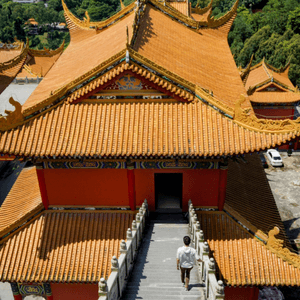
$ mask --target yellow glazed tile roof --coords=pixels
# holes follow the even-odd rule
[[[295,133],[291,132],[282,133],[258,132],[239,126],[231,119],[222,115],[217,111],[201,102],[183,103],[173,102],[113,103],[103,103],[99,102],[70,104],[65,103],[13,129],[0,133],[0,153],[37,157],[46,156],[56,157],[65,156],[115,156],[119,157],[134,156],[194,156],[206,156],[229,155],[257,151],[263,148],[273,147],[292,138]]]
[[[83,41],[79,39],[72,40],[72,35],[70,44],[57,61],[23,106],[23,111],[29,108],[50,96],[51,93],[67,84],[73,80],[83,75],[106,60],[110,58],[125,48],[127,40],[126,31],[126,27],[127,25],[130,34],[132,31],[132,23],[135,15],[132,12],[129,16],[100,33],[96,34],[96,31],[81,30],[85,36],[89,36]]]
[[[170,6],[171,6],[176,9],[183,14],[187,16],[189,15],[189,1],[171,1],[169,2]]]
[[[279,238],[285,241],[285,246],[289,246],[288,239],[285,234],[285,230],[276,204],[265,173],[259,157],[256,153],[251,155],[245,155],[244,160],[236,162],[229,160],[225,203],[228,205],[244,219],[248,221],[254,228],[252,230],[258,229],[266,236],[271,228],[278,226],[281,230],[279,236]],[[235,215],[238,220],[240,218]]]
[[[285,285],[298,286],[300,281],[300,269],[299,258],[297,254],[292,254],[287,250],[280,249],[278,253],[271,243],[266,245],[254,237],[240,225],[223,212],[197,212],[200,226],[209,245],[211,253],[214,257],[216,261],[218,277],[228,285],[235,286],[260,285]],[[288,259],[289,255],[293,257],[295,261],[299,262],[297,267]],[[279,252],[287,253],[286,257]]]
[[[20,174],[5,200],[0,208],[0,238],[28,219],[31,215],[32,216],[43,209],[43,205],[41,199],[40,191],[35,166],[30,168],[24,168]]]
[[[228,106],[233,107],[242,94],[246,95],[246,91],[228,45],[227,36],[227,31],[230,29],[231,21],[216,29],[199,29],[199,32],[194,31],[187,28],[149,5],[145,10],[145,15],[141,21],[136,41],[133,47],[133,49],[151,61],[180,76],[191,83],[198,85],[212,92],[214,96]],[[245,107],[250,107],[248,100],[244,104]]]
[[[107,279],[110,273],[111,260],[114,255],[118,257],[120,254],[120,243],[122,239],[126,239],[126,232],[131,226],[133,220],[134,214],[130,212],[89,212],[67,211],[45,211],[25,226],[1,242],[0,247],[0,281],[33,282],[99,282],[102,277]]]
[[[26,62],[26,64],[18,74],[17,73],[17,78],[32,77],[44,77],[55,63],[62,53],[62,52],[64,48],[64,41],[61,46],[55,50],[43,49],[45,50],[37,50],[29,49],[29,56]]]
[[[251,97],[251,102],[254,103],[293,103],[299,101],[300,101],[300,93],[296,93],[289,91],[282,92],[270,91],[264,92],[266,91],[257,91],[256,93],[255,91]]]

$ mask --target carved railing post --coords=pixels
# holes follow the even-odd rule
[[[128,240],[132,240],[132,232],[130,228],[128,228],[126,234],[127,241]]]
[[[120,244],[120,253],[126,254],[127,252],[127,246],[125,240],[122,240]]]
[[[99,298],[102,297],[104,297],[104,299],[107,299],[108,289],[107,283],[105,279],[103,278],[101,278],[98,284],[98,294]]]
[[[119,267],[119,265],[118,260],[116,256],[113,256],[111,262],[111,271],[113,272],[118,271]]]
[[[224,285],[222,280],[220,280],[217,282],[216,293],[216,299],[224,299],[225,297],[225,290]]]

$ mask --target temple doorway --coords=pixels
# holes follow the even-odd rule
[[[181,210],[182,206],[182,173],[156,173],[155,176],[155,201],[156,211],[165,210],[172,210],[176,211]]]

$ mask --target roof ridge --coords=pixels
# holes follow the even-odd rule
[[[51,50],[48,48],[44,47],[44,49],[43,50],[29,49],[29,54],[33,56],[40,57],[51,57],[62,52],[64,49],[65,44],[65,40],[63,40],[62,44],[56,49],[55,50]]]

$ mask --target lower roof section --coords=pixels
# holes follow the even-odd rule
[[[287,249],[272,251],[272,249],[254,237],[244,228],[235,221],[224,212],[199,212],[198,210],[197,215],[205,238],[209,244],[210,250],[216,260],[217,270],[219,274],[219,278],[224,281],[227,285],[236,286],[259,285],[285,285],[298,286],[300,281],[300,268],[293,265],[285,259],[285,255],[280,255],[280,252],[285,253],[289,256],[298,256],[295,254],[290,254]]]
[[[6,198],[0,208],[0,239],[14,229],[19,226],[25,221],[39,212],[44,208],[42,202],[39,186],[37,175],[35,166],[30,168],[24,168],[20,174]]]
[[[263,234],[260,236],[266,240],[269,230],[276,226],[280,228],[279,238],[284,240],[284,245],[290,248],[290,244],[286,236],[284,227],[278,209],[259,156],[258,154],[244,155],[244,161],[239,160],[237,161],[229,160],[228,165],[228,175],[226,193],[225,205],[224,209],[254,232],[258,230]]]
[[[236,122],[201,102],[186,103],[178,102],[101,102],[95,101],[90,103],[62,104],[40,115],[13,129],[0,133],[0,153],[20,156],[57,158],[62,157],[126,157],[130,156],[143,157],[150,157],[154,156],[165,157],[182,156],[180,157],[231,155],[257,151],[283,143],[294,137],[295,132],[273,133],[269,131],[256,131],[240,126]]]
[[[87,212],[73,211],[45,211],[22,228],[1,242],[0,247],[0,281],[33,282],[99,282],[102,277],[107,279],[111,271],[111,260],[114,255],[118,257],[120,254],[120,244],[122,239],[126,239],[126,230],[131,227],[134,216],[134,212],[95,212],[91,211]]]

